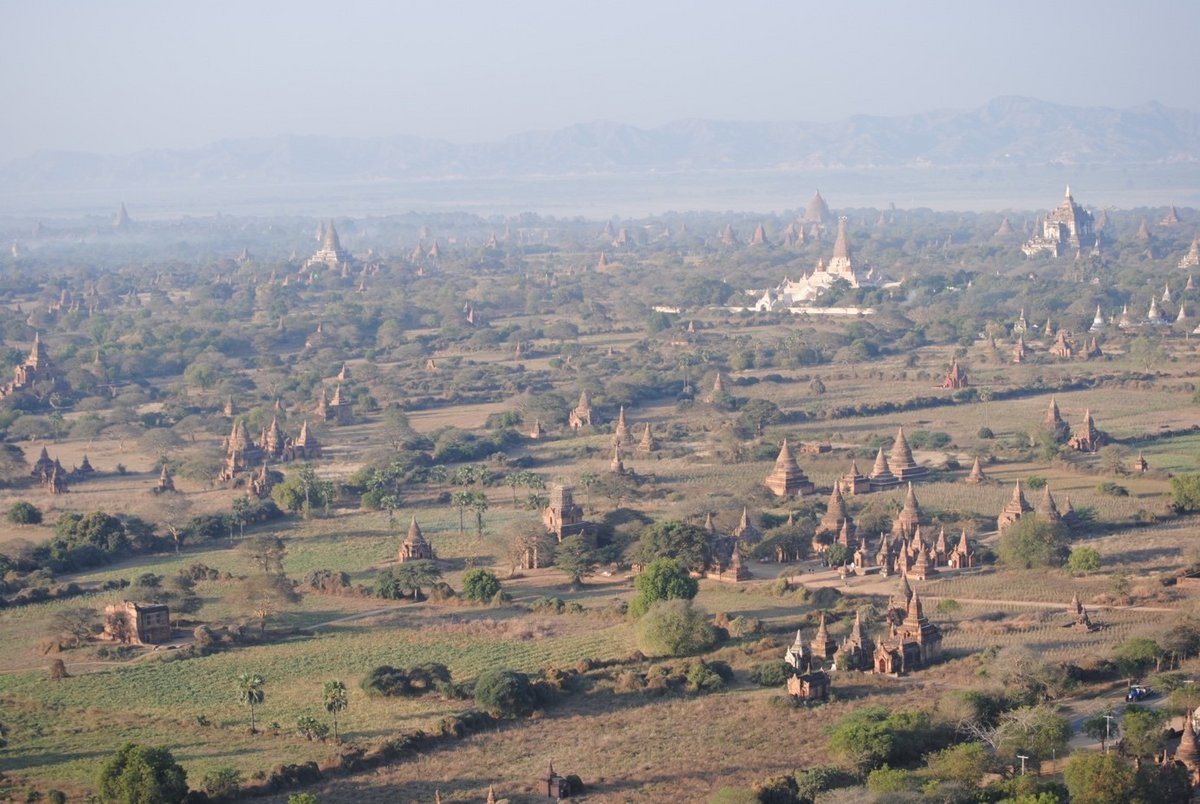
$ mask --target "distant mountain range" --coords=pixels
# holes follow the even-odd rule
[[[939,111],[900,117],[855,116],[833,123],[680,121],[649,129],[607,122],[583,123],[558,130],[526,132],[490,143],[458,144],[414,137],[345,138],[288,136],[223,141],[193,150],[149,150],[123,155],[47,151],[0,166],[0,181],[8,191],[149,187],[510,178],[514,177],[737,170],[1070,165],[1118,165],[1200,162],[1200,114],[1150,103],[1127,109],[1065,106],[1021,97],[1001,97],[970,111]]]

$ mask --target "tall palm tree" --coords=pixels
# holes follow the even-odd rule
[[[243,673],[237,678],[238,690],[238,702],[250,705],[251,717],[251,734],[256,733],[255,707],[263,703],[264,697],[263,687],[266,680],[258,673]]]
[[[348,709],[348,698],[347,689],[340,680],[332,680],[325,683],[323,694],[324,707],[332,716],[334,735],[335,742],[339,739],[338,732],[337,713]]]

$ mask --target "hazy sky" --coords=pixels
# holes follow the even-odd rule
[[[524,130],[604,119],[651,127],[678,118],[831,120],[857,113],[889,115],[948,107],[973,108],[998,95],[1023,95],[1070,104],[1128,106],[1150,100],[1200,110],[1200,2],[1081,0],[846,2],[592,2],[507,0],[406,2],[204,0],[200,2],[6,0],[0,5],[6,41],[0,51],[0,161],[48,148],[111,152],[199,146],[219,139],[286,134],[369,136],[401,133],[463,141],[487,140]]]

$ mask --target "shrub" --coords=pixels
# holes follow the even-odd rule
[[[203,780],[203,790],[210,797],[215,799],[232,798],[239,792],[242,778],[241,772],[231,767],[222,767],[209,772],[205,776]]]
[[[1027,514],[1004,529],[999,538],[998,549],[1000,559],[1007,567],[1029,569],[1037,567],[1060,567],[1067,556],[1066,530],[1061,524]]]
[[[485,569],[477,568],[466,571],[462,578],[462,596],[466,599],[481,603],[487,603],[493,600],[497,594],[501,592],[501,583],[495,574]]]
[[[1127,488],[1121,485],[1111,481],[1104,481],[1097,485],[1096,489],[1098,493],[1107,496],[1122,497],[1129,496],[1129,492]]]
[[[994,432],[988,427],[981,427],[977,432],[977,437],[983,440],[989,440],[995,438]]]
[[[97,777],[97,785],[103,798],[120,802],[154,802],[164,804],[176,804],[183,801],[188,793],[185,770],[175,761],[171,752],[165,749],[142,746],[132,743],[126,743],[104,765]]]
[[[43,515],[41,510],[29,502],[23,501],[19,501],[12,504],[9,508],[6,514],[7,521],[16,525],[33,525],[40,524],[43,520]]]
[[[1174,506],[1182,512],[1189,512],[1200,511],[1200,474],[1182,474],[1171,478],[1171,490]],[[1196,393],[1200,397],[1200,389]]]
[[[689,693],[704,693],[722,691],[726,688],[727,680],[731,680],[732,672],[728,665],[720,662],[714,662],[710,664],[700,660],[690,665],[686,674],[686,688]],[[724,666],[718,669],[717,665]]]
[[[690,576],[681,562],[671,558],[658,558],[648,564],[635,580],[636,595],[629,607],[629,614],[636,618],[642,616],[656,601],[676,599],[693,599],[699,590],[698,581]]]
[[[310,716],[303,716],[298,719],[296,731],[298,735],[303,737],[311,741],[326,739],[330,730],[328,725],[317,720]]]
[[[1101,556],[1095,548],[1081,547],[1072,548],[1066,564],[1067,569],[1073,574],[1085,574],[1099,570],[1101,566]]]
[[[535,694],[526,674],[506,669],[495,669],[486,671],[480,675],[475,684],[475,702],[479,708],[497,717],[516,717],[531,714],[535,707]]]
[[[716,635],[712,625],[707,622],[702,613],[695,609],[689,600],[676,599],[656,602],[639,621],[635,630],[639,648],[649,655],[672,656],[694,654],[712,647],[716,642]]]
[[[1025,483],[1029,490],[1041,490],[1046,486],[1047,482],[1046,478],[1038,475],[1031,475],[1026,478]]]
[[[792,667],[782,660],[773,660],[754,664],[749,673],[749,677],[752,682],[762,687],[779,687],[784,685],[792,672]]]

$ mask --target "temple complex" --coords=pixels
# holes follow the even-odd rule
[[[972,484],[981,484],[987,480],[981,466],[980,458],[977,455],[974,460],[970,471],[964,482]]]
[[[1075,345],[1070,332],[1060,328],[1057,333],[1056,338],[1049,350],[1050,354],[1056,357],[1067,359],[1072,358],[1075,354]]]
[[[869,478],[869,484],[871,491],[885,490],[899,485],[900,481],[891,471],[882,447],[880,447],[875,460],[872,472]]]
[[[911,539],[918,531],[922,518],[922,514],[911,481],[908,486],[902,509],[893,524],[892,535],[903,539]]]
[[[614,429],[614,442],[618,445],[625,445],[629,443],[629,431],[626,423],[624,406],[620,406],[618,419]]]
[[[947,559],[947,565],[953,569],[963,569],[975,566],[976,557],[970,547],[965,529],[960,533],[960,538],[958,543]]]
[[[850,470],[838,480],[838,485],[844,495],[855,495],[868,493],[872,490],[870,484],[869,479],[859,471],[856,460],[852,460]]]
[[[643,434],[637,446],[637,451],[645,453],[650,453],[657,450],[657,443],[653,436],[650,423],[646,422]]]
[[[1192,240],[1189,250],[1179,261],[1178,267],[1183,269],[1195,267],[1200,267],[1200,236]]]
[[[573,496],[573,487],[565,485],[556,485],[551,488],[548,505],[542,510],[542,520],[549,533],[553,535],[558,543],[568,536],[585,533],[588,524],[584,521],[582,507],[575,503]]]
[[[414,515],[411,520],[407,535],[400,547],[398,557],[400,563],[416,560],[435,560],[435,554],[430,544],[424,537]]]
[[[104,615],[104,629],[101,638],[125,644],[155,644],[169,642],[172,635],[170,623],[169,606],[161,604],[150,604],[125,601],[119,604],[106,605]]]
[[[837,649],[837,644],[828,631],[825,612],[821,612],[817,631],[811,643],[811,654],[814,659],[820,659],[826,661],[832,661]]]
[[[1062,518],[1051,492],[1048,484],[1043,487],[1043,493],[1038,505],[1034,508],[1035,513],[1039,518],[1054,522],[1060,522]]]
[[[999,515],[997,521],[997,529],[1001,532],[1010,525],[1016,522],[1025,514],[1033,510],[1026,500],[1018,480],[1015,486],[1012,496]]]
[[[584,390],[581,392],[577,406],[570,412],[568,422],[571,429],[577,431],[583,427],[592,425],[592,410],[587,392]]]
[[[620,443],[618,442],[613,444],[613,456],[609,465],[609,469],[612,474],[623,475],[626,470],[623,461]]]
[[[835,484],[830,496],[825,514],[818,524],[814,534],[814,545],[818,550],[824,548],[824,542],[819,540],[821,536],[837,537],[839,541],[846,539],[842,543],[848,546],[856,531],[854,523],[848,511],[839,485]]]
[[[350,255],[342,247],[332,219],[324,229],[322,236],[322,245],[304,264],[304,270],[324,266],[331,269],[338,269],[350,263]]]
[[[1081,427],[1069,438],[1068,444],[1071,449],[1082,452],[1095,453],[1104,443],[1104,437],[1096,427],[1090,409],[1086,409]]]
[[[157,493],[167,493],[176,491],[173,479],[173,474],[169,464],[164,462],[161,468],[159,479],[153,491]]]
[[[910,447],[901,425],[888,458],[888,467],[899,482],[905,482],[925,476],[928,472],[927,468],[918,465],[915,461]]]
[[[940,657],[942,637],[940,629],[925,617],[918,593],[914,591],[907,603],[905,617],[899,625],[891,627],[888,637],[877,645],[874,656],[874,665],[876,672],[898,675],[927,667]]]
[[[320,393],[315,413],[320,420],[327,423],[342,424],[352,423],[354,417],[353,402],[343,394],[342,386],[339,382],[335,387],[332,397],[329,396],[323,387]]]
[[[1093,249],[1098,247],[1098,240],[1095,233],[1093,216],[1077,204],[1071,194],[1068,186],[1063,200],[1060,205],[1048,214],[1041,224],[1041,233],[1035,231],[1034,236],[1022,246],[1022,250],[1028,257],[1046,253],[1059,258],[1067,253],[1075,254],[1085,249]]]
[[[736,540],[749,544],[757,543],[761,538],[761,533],[753,523],[748,513],[748,508],[744,506],[739,522],[732,532],[732,537]]]
[[[961,368],[957,359],[955,359],[942,385],[942,389],[953,390],[958,390],[968,387],[968,378],[965,372]]]
[[[764,485],[774,494],[778,497],[800,496],[815,493],[815,486],[807,477],[799,467],[790,448],[786,439],[784,439],[772,471],[764,481]]]
[[[807,204],[803,215],[800,220],[802,223],[811,224],[826,224],[833,221],[833,215],[825,201],[817,189]]]
[[[44,346],[40,339],[40,333],[35,332],[34,339],[28,356],[24,362],[15,368],[13,381],[0,388],[0,400],[20,391],[47,392],[64,389],[65,383],[49,359]]]
[[[828,698],[830,678],[828,674],[816,666],[810,649],[803,639],[802,632],[797,631],[796,639],[785,653],[785,661],[792,670],[787,681],[787,690],[790,695],[801,701],[824,700]]]
[[[1028,358],[1029,350],[1022,334],[1020,335],[1012,353],[1012,362],[1015,364],[1021,364]]]
[[[264,460],[263,450],[251,439],[244,420],[238,418],[234,423],[230,436],[224,441],[224,448],[226,455],[225,464],[219,475],[219,482],[233,482],[237,477]]]
[[[860,613],[856,611],[854,621],[850,633],[844,638],[835,655],[835,666],[840,670],[847,670],[870,671],[875,647],[873,640],[867,634],[863,626]]]

